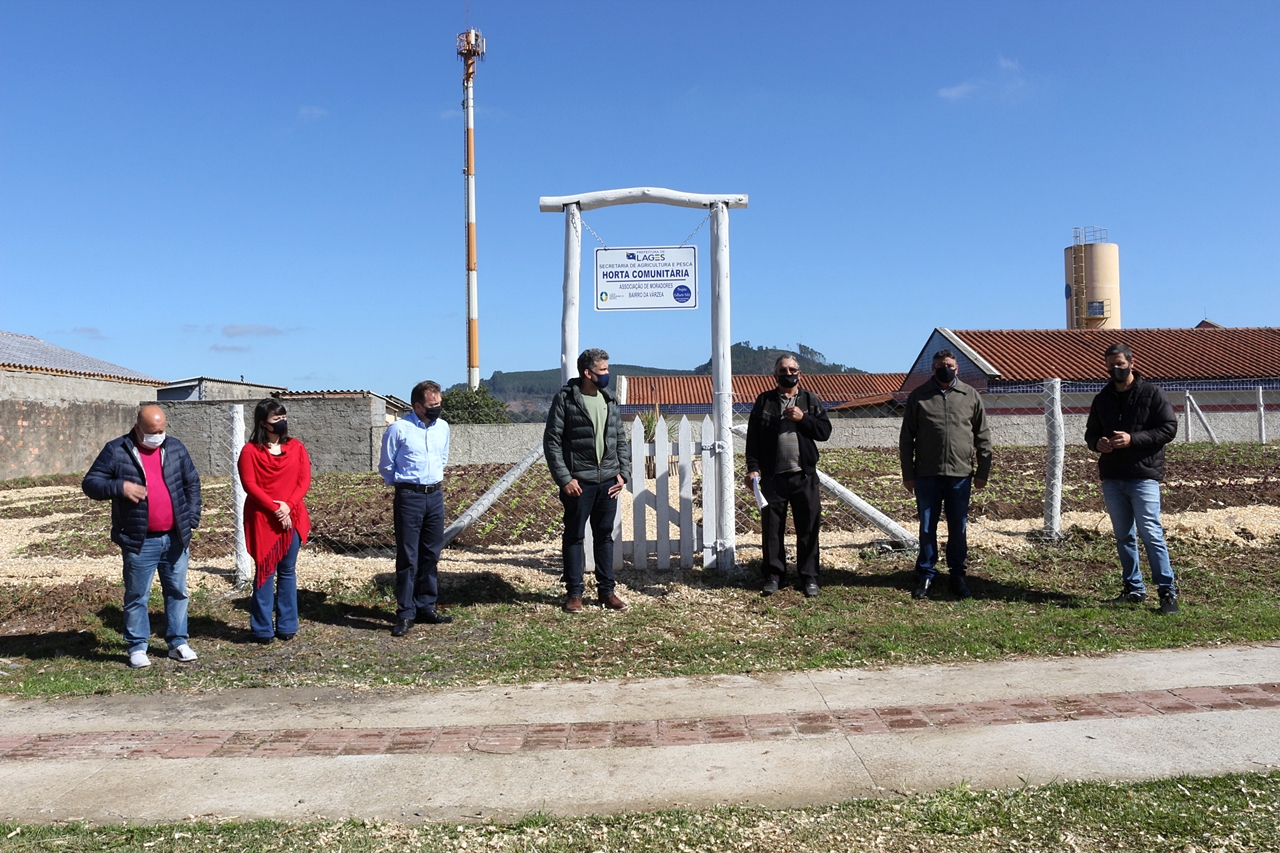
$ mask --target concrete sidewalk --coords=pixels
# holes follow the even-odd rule
[[[19,820],[164,821],[205,814],[292,819],[371,817],[400,820],[512,819],[533,810],[569,814],[736,803],[784,807],[939,788],[964,780],[983,788],[1072,779],[1131,779],[1269,769],[1280,765],[1280,644],[1001,662],[723,677],[556,683],[443,691],[256,690],[45,701],[0,700],[0,817]]]

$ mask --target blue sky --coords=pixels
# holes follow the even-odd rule
[[[1280,325],[1280,3],[1177,3],[471,2],[470,19],[489,42],[476,82],[481,374],[558,366],[563,216],[538,212],[538,196],[642,185],[750,194],[750,209],[731,212],[733,339],[782,346],[802,341],[837,361],[875,371],[905,370],[933,328],[1060,328],[1064,323],[1062,252],[1075,225],[1105,226],[1121,248],[1123,315],[1127,327],[1190,326],[1206,316],[1225,325]],[[163,378],[234,376],[297,388],[359,388],[402,395],[421,377],[454,384],[465,377],[461,70],[453,42],[466,23],[464,2],[84,2],[0,0],[0,326]],[[605,346],[617,361],[685,368],[710,358],[709,289],[698,311],[582,315],[581,344]],[[697,210],[644,206],[587,212],[585,221],[611,245],[678,245],[704,218]],[[703,284],[709,283],[707,226],[697,234]]]

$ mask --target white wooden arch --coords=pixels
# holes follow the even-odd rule
[[[733,417],[730,316],[730,282],[728,209],[748,207],[747,194],[696,194],[655,187],[633,187],[562,196],[540,197],[540,212],[565,212],[565,232],[562,327],[562,383],[577,375],[576,360],[579,350],[579,321],[582,211],[623,204],[652,203],[710,210],[712,295],[711,300],[714,447],[716,527],[713,566],[729,573],[735,569],[735,517],[732,422]],[[704,470],[704,490],[710,487]]]

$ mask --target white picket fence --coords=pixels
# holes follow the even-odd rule
[[[630,556],[634,565],[646,565],[650,554],[656,555],[657,569],[671,569],[673,555],[677,555],[680,568],[692,568],[694,552],[700,548],[704,550],[704,561],[709,557],[705,543],[714,543],[714,535],[710,528],[715,518],[714,489],[703,489],[702,526],[695,525],[693,496],[694,454],[701,453],[701,472],[712,470],[710,448],[692,440],[692,430],[687,417],[682,416],[677,427],[677,438],[673,447],[666,418],[660,416],[656,425],[654,442],[645,442],[642,423],[638,418],[633,420],[630,437],[632,466],[627,487],[632,510],[631,538],[624,538],[621,512],[615,516],[613,561],[615,570],[621,568],[624,557]],[[672,504],[670,458],[677,458],[676,473],[678,487],[675,504]],[[645,477],[645,457],[654,458],[655,478],[651,481]],[[702,422],[702,436],[715,435],[712,420],[708,415]],[[649,525],[650,511],[657,522],[655,536],[650,540]],[[671,541],[673,524],[676,528],[675,542]]]

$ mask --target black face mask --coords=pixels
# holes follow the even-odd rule
[[[423,414],[421,419],[425,422],[432,422],[440,417],[442,410],[442,406],[427,407],[423,406]]]
[[[1112,380],[1119,384],[1123,384],[1127,382],[1133,369],[1129,367],[1111,367],[1108,372]]]
[[[782,374],[777,376],[777,380],[780,387],[789,389],[797,386],[799,379],[799,374]]]
[[[286,436],[288,431],[288,423],[287,419],[282,419],[274,423],[266,423],[266,429],[271,433],[282,438]]]
[[[934,377],[941,385],[949,385],[956,379],[956,370],[949,366],[943,365],[934,369]]]

